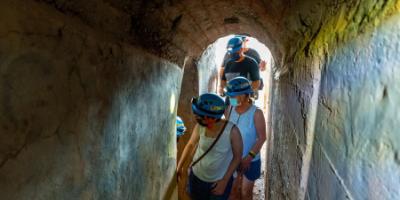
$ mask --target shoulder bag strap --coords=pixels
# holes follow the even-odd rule
[[[204,156],[208,154],[218,141],[226,127],[229,122],[229,118],[232,110],[232,107],[231,107],[227,120],[223,126],[220,132],[217,137],[207,150],[195,161],[192,163],[191,167],[192,167],[198,163]]]

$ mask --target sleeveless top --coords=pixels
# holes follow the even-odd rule
[[[234,123],[228,122],[221,136],[213,148],[192,168],[193,172],[197,177],[203,181],[208,182],[214,182],[223,178],[233,158],[230,133]],[[199,133],[200,137],[198,147],[194,156],[193,161],[197,160],[209,147],[213,143],[216,138],[207,137],[205,134],[205,127],[199,126]]]
[[[232,109],[232,111],[229,120],[230,121],[236,125],[239,129],[242,137],[243,143],[243,151],[242,158],[243,158],[248,155],[249,152],[252,148],[256,142],[257,138],[257,135],[254,120],[254,116],[258,106],[252,105],[247,111],[241,114],[238,114],[235,109]],[[260,159],[260,154],[257,154],[255,158],[251,161],[255,161]]]

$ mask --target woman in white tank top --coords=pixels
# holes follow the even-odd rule
[[[239,177],[235,182],[242,191],[233,191],[244,200],[251,200],[255,180],[259,178],[261,174],[261,162],[259,152],[266,139],[266,132],[265,119],[262,110],[253,105],[249,95],[253,92],[249,81],[243,77],[237,77],[228,82],[226,95],[229,96],[231,104],[233,107],[229,120],[238,127],[242,136],[243,144],[243,150],[242,159],[239,170]]]
[[[228,199],[231,190],[233,179],[232,175],[239,165],[241,161],[242,149],[242,142],[239,130],[233,123],[221,119],[225,110],[225,103],[223,99],[215,94],[207,93],[202,95],[197,99],[192,100],[192,108],[197,122],[190,139],[188,143],[185,147],[177,166],[178,178],[178,182],[180,179],[180,174],[182,174],[182,168],[183,164],[193,150],[198,146],[195,153],[189,177],[189,191],[190,195],[193,200],[198,200],[219,199],[224,200]]]

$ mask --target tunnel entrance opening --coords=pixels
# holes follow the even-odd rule
[[[214,43],[210,44],[206,50],[202,54],[197,63],[199,87],[198,90],[200,94],[207,92],[212,92],[216,93],[220,84],[220,70],[223,64],[223,60],[226,52],[226,48],[228,40],[235,36],[233,35],[229,35],[217,39]],[[248,37],[247,47],[256,50],[260,57],[266,64],[264,69],[260,69],[260,76],[263,80],[264,84],[263,90],[259,90],[259,97],[254,104],[263,109],[266,120],[267,139],[270,134],[269,119],[270,97],[272,78],[271,68],[273,68],[274,60],[270,51],[263,43],[259,42],[256,38]],[[264,200],[265,198],[266,187],[265,186],[267,173],[267,146],[266,142],[261,149],[262,169],[262,176],[255,183],[253,191],[253,200]]]

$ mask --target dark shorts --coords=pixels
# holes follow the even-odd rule
[[[243,174],[248,180],[253,181],[257,180],[261,175],[261,159],[254,161],[252,161],[248,170],[243,173]]]
[[[188,186],[188,193],[189,193],[192,200],[227,200],[232,189],[233,177],[231,177],[226,187],[225,191],[223,195],[213,195],[211,191],[212,191],[213,187],[212,187],[214,183],[210,182],[206,182],[201,180],[197,177],[196,177],[192,171],[191,171],[189,175]]]

